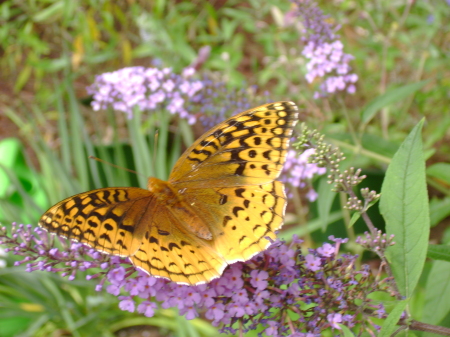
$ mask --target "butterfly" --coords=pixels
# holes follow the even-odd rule
[[[260,106],[240,113],[219,124],[208,131],[183,153],[176,163],[167,182],[153,177],[149,177],[147,189],[132,187],[111,187],[98,189],[78,194],[65,199],[50,208],[40,219],[39,225],[51,233],[86,244],[103,253],[129,258],[133,265],[153,276],[165,278],[178,283],[195,285],[208,282],[221,275],[226,266],[237,261],[245,261],[267,248],[276,237],[275,232],[282,227],[286,205],[286,197],[282,182],[276,180],[282,170],[293,129],[298,120],[298,108],[293,102],[277,102]]]

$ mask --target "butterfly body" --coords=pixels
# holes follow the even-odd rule
[[[230,118],[205,133],[177,161],[167,182],[154,178],[148,180],[148,190],[132,187],[113,187],[84,192],[68,198],[51,207],[41,218],[39,225],[50,232],[84,243],[104,253],[128,257],[135,266],[154,276],[167,278],[175,282],[190,284],[204,283],[220,276],[226,266],[237,261],[245,261],[269,246],[276,237],[275,232],[282,226],[286,203],[283,183],[276,181],[283,167],[292,131],[298,119],[297,107],[291,102],[276,102],[248,110]]]
[[[191,204],[188,203],[183,196],[183,194],[187,189],[178,190],[168,182],[152,177],[148,178],[148,189],[155,197],[158,203],[165,205],[167,209],[178,222],[185,224],[185,227],[198,237],[207,240],[212,240],[212,235],[207,224],[195,210],[195,203]]]

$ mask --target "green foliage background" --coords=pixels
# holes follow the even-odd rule
[[[284,25],[283,14],[291,8],[290,1],[184,1],[16,0],[7,0],[0,4],[0,219],[8,228],[12,221],[35,224],[45,208],[70,195],[101,186],[145,185],[146,179],[87,160],[87,155],[96,155],[105,160],[147,175],[166,176],[184,147],[190,145],[200,130],[190,128],[185,121],[174,121],[164,114],[148,117],[143,124],[138,117],[128,122],[122,114],[93,112],[89,107],[85,87],[93,82],[95,75],[133,65],[172,67],[178,73],[193,61],[202,46],[211,46],[211,53],[201,70],[226,82],[230,88],[245,89],[257,85],[257,95],[267,91],[272,100],[291,100],[306,106],[306,113],[301,119],[325,134],[329,142],[339,146],[348,157],[344,165],[363,168],[368,177],[365,183],[379,191],[387,167],[400,144],[424,116],[423,144],[427,168],[433,243],[449,244],[450,184],[450,103],[450,26],[446,21],[450,14],[450,5],[444,1],[364,1],[360,0],[318,1],[322,10],[329,15],[329,22],[341,25],[340,34],[346,52],[356,57],[351,64],[359,78],[355,95],[341,94],[318,100],[311,99],[317,83],[308,84],[304,78],[306,61],[301,54],[300,36],[296,27]],[[63,334],[78,336],[112,336],[122,329],[142,325],[157,326],[162,335],[187,336],[211,336],[217,334],[206,320],[186,321],[171,310],[162,310],[152,319],[118,310],[116,297],[93,291],[93,284],[80,278],[69,283],[59,277],[38,273],[26,274],[23,267],[12,267],[15,258],[7,256],[7,267],[0,269],[0,336],[45,336]],[[314,247],[332,234],[353,238],[363,229],[361,219],[353,228],[345,229],[351,215],[340,207],[346,200],[321,194],[315,204],[309,205],[302,196],[293,201],[287,223],[292,225],[281,235],[288,238],[295,232],[307,236],[307,244]],[[449,303],[436,295],[445,282],[437,284],[435,275],[448,268],[448,251],[441,247],[429,249],[441,257],[438,265],[428,261],[412,300],[412,316],[430,323],[450,326]],[[371,215],[379,228],[384,225],[375,206]],[[439,309],[440,322],[430,315],[428,308]],[[323,221],[334,225],[322,233]],[[159,134],[159,143],[154,145],[156,129]],[[359,251],[349,244],[347,249],[354,253]],[[315,183],[320,187],[325,177]]]

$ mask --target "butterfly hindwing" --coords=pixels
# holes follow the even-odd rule
[[[146,271],[152,275],[166,278],[178,283],[193,284],[205,283],[220,276],[223,270],[227,265],[226,260],[217,253],[211,246],[212,241],[202,240],[184,228],[183,224],[179,223],[167,207],[161,205],[156,211],[148,230],[145,234],[142,244],[134,256],[133,255],[130,259],[134,265]]]
[[[276,239],[275,231],[282,227],[286,203],[286,198],[282,182],[275,181],[264,185],[255,185],[221,188],[197,189],[187,189],[184,193],[185,199],[195,207],[196,211],[204,217],[205,222],[211,224],[210,228],[213,234],[213,248],[230,263],[237,261],[245,261],[269,246],[271,241]]]

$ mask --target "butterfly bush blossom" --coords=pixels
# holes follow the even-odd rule
[[[134,109],[138,108],[142,111],[152,112],[158,109],[165,109],[171,113],[187,120],[191,125],[199,121],[208,129],[229,117],[239,112],[244,111],[258,104],[263,104],[270,101],[266,92],[260,99],[254,98],[254,93],[247,90],[242,90],[229,89],[224,82],[215,80],[206,74],[199,78],[195,78],[196,72],[194,68],[185,68],[181,74],[174,73],[171,68],[143,67],[138,66],[123,68],[113,72],[104,73],[97,76],[94,83],[86,89],[93,97],[92,108],[97,111],[109,108],[126,113],[128,118],[132,118]]]
[[[189,114],[186,106],[186,102],[193,99],[198,92],[203,88],[203,83],[199,80],[192,79],[191,77],[195,71],[193,68],[186,69],[182,75],[174,74],[170,68],[159,69],[138,66],[125,68],[112,72],[104,73],[96,77],[94,84],[88,87],[88,93],[93,95],[93,99],[92,106],[95,111],[105,109],[110,106],[115,110],[125,112],[131,119],[133,115],[133,109],[138,108],[143,111],[145,110],[150,111],[164,107],[172,114],[177,114],[182,118],[186,118],[190,124],[195,123],[195,116]]]
[[[310,0],[292,0],[292,9],[285,16],[285,20],[287,24],[293,24],[298,23],[299,30],[303,34],[301,40],[304,46],[302,54],[305,58],[309,60],[306,65],[306,73],[305,77],[308,82],[312,83],[316,80],[322,78],[319,87],[319,91],[315,92],[314,97],[319,98],[345,90],[349,93],[354,93],[356,90],[355,84],[359,77],[354,73],[352,73],[352,69],[348,63],[355,58],[351,55],[343,52],[343,45],[339,38],[335,33],[340,27],[334,26],[328,22],[328,18],[317,5],[316,1]],[[299,22],[295,20],[299,17]]]
[[[372,321],[371,317],[385,317],[384,308],[368,299],[369,293],[385,290],[383,284],[376,282],[367,265],[357,270],[355,263],[357,256],[347,254],[338,258],[339,246],[347,241],[330,237],[331,242],[303,254],[300,248],[301,241],[295,235],[292,242],[276,241],[266,250],[245,263],[239,262],[228,266],[221,277],[208,283],[194,286],[177,284],[161,278],[155,278],[135,269],[126,259],[104,255],[84,245],[58,238],[38,228],[13,224],[11,235],[7,235],[6,228],[0,228],[0,242],[7,250],[26,257],[14,265],[26,264],[26,270],[30,272],[37,270],[61,273],[72,281],[79,272],[89,272],[87,279],[97,279],[96,291],[105,290],[118,298],[121,310],[140,313],[151,318],[157,308],[175,308],[188,319],[196,318],[202,314],[225,333],[242,333],[262,327],[266,336],[319,336],[323,330],[341,330],[340,323],[350,328],[362,323],[361,329],[377,331],[378,327]],[[55,239],[61,243],[62,248],[55,248]]]
[[[286,184],[288,198],[293,198],[293,189],[299,188],[308,190],[306,196],[311,202],[316,200],[318,195],[311,185],[311,181],[314,175],[322,175],[326,173],[326,168],[320,167],[314,163],[309,163],[308,159],[316,150],[311,148],[300,153],[292,149],[287,151],[286,161],[284,165],[283,170],[280,176],[280,180]]]

